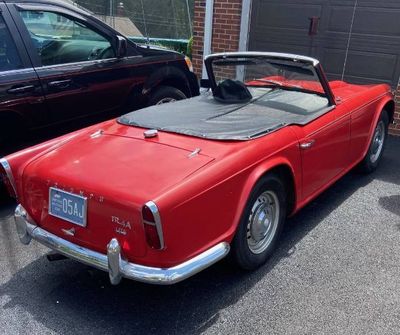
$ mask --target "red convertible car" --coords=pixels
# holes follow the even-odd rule
[[[232,258],[244,269],[255,269],[266,261],[276,246],[286,217],[295,213],[356,165],[368,172],[374,171],[382,157],[389,123],[393,121],[394,99],[388,85],[354,85],[339,81],[328,82],[318,61],[312,58],[282,53],[247,52],[215,54],[205,59],[209,80],[202,83],[212,89],[201,96],[172,104],[151,107],[81,130],[10,155],[1,160],[2,172],[10,192],[19,202],[14,216],[21,243],[28,244],[33,239],[63,255],[108,272],[112,284],[118,284],[123,277],[154,284],[173,284],[195,274],[231,253]]]

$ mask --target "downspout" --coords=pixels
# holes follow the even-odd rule
[[[239,51],[247,51],[248,49],[248,45],[249,35],[251,16],[251,12],[252,0],[242,0],[241,25],[240,23],[239,47]],[[242,66],[238,66],[237,69],[237,74],[236,72],[237,79],[243,81],[244,79],[244,67]]]
[[[241,23],[240,27],[239,46],[239,51],[247,51],[248,49],[248,41],[250,24],[251,16],[251,10],[252,0],[242,0],[242,4]]]
[[[357,8],[358,2],[358,0],[355,0],[353,10],[352,18],[349,32],[348,39],[345,56],[342,73],[341,80],[342,81],[344,81],[345,71],[346,69],[348,56],[350,45],[353,29],[354,22]]]
[[[212,53],[212,42],[213,22],[214,0],[206,0],[205,22],[204,23],[204,36],[203,59],[208,55]],[[203,61],[202,77],[203,79],[207,79],[207,74],[205,66]]]

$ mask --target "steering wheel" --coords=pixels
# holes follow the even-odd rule
[[[105,59],[114,57],[114,52],[112,46],[110,46],[106,48],[101,51],[98,57],[98,59]]]

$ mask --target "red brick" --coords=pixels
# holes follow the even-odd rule
[[[242,0],[214,0],[212,47],[212,52],[233,51],[238,50],[240,31]],[[203,52],[204,43],[203,39],[204,35],[205,3],[205,1],[195,0],[194,30],[197,34],[194,36],[193,47],[193,62],[195,70],[197,74],[201,73],[203,61],[201,57]],[[220,75],[225,75],[229,73],[225,71]]]

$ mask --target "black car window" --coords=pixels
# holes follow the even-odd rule
[[[104,37],[80,22],[58,13],[44,11],[22,10],[20,14],[28,30],[35,47],[41,60],[43,66],[86,61],[91,60],[114,58],[115,54],[110,42]]]
[[[23,67],[22,63],[15,44],[7,27],[1,14],[0,15],[0,71],[6,71],[18,69]]]

